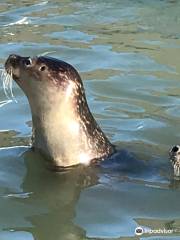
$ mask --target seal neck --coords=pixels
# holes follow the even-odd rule
[[[30,100],[31,109],[32,113],[33,131],[32,143],[34,148],[39,150],[42,153],[48,157],[46,158],[53,160],[52,162],[57,166],[61,166],[65,167],[81,163],[88,164],[93,160],[97,159],[97,160],[106,158],[114,152],[114,148],[105,135],[90,112],[85,95],[83,85],[70,82],[63,91],[53,91],[53,95],[47,92],[48,98],[41,98],[39,94],[36,100],[36,98]]]

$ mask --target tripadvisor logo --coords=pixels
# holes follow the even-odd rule
[[[140,226],[138,226],[135,230],[135,234],[138,236],[142,235],[143,233],[152,234],[171,234],[173,233],[173,229],[164,229],[166,228],[160,229],[144,229]]]

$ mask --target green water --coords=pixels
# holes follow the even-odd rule
[[[0,59],[1,69],[9,54],[14,53],[26,56],[36,55],[51,51],[50,55],[68,62],[75,66],[79,71],[84,82],[89,105],[95,117],[111,141],[120,148],[125,148],[134,153],[140,160],[154,161],[160,165],[168,163],[168,150],[174,144],[180,143],[180,13],[180,0],[149,0],[77,1],[70,0],[64,1],[0,0]],[[157,174],[151,174],[147,179],[144,175],[134,178],[125,173],[115,171],[103,172],[96,168],[79,168],[67,173],[55,173],[46,169],[40,156],[36,156],[25,147],[18,147],[28,145],[31,134],[31,118],[28,103],[22,91],[14,83],[13,90],[17,102],[8,103],[0,83],[0,240],[33,240],[117,239],[180,240],[180,182],[172,178],[170,169],[166,169]],[[146,234],[136,238],[134,231],[138,225],[153,229],[173,229],[177,231],[172,234]]]

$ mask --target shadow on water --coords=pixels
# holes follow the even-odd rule
[[[179,209],[178,204],[180,196],[180,182],[172,179],[161,182],[149,182],[142,179],[138,179],[134,173],[124,168],[126,160],[130,166],[130,170],[135,159],[125,151],[119,152],[119,160],[122,161],[122,173],[116,154],[116,159],[109,160],[98,166],[84,167],[80,166],[69,171],[63,172],[53,172],[45,167],[44,161],[41,157],[36,155],[27,148],[19,147],[15,148],[1,149],[0,174],[0,185],[4,187],[1,188],[0,199],[1,213],[0,224],[1,228],[0,239],[36,239],[40,240],[59,239],[116,239],[121,236],[128,237],[125,239],[136,239],[134,236],[134,230],[139,224],[148,227],[157,228],[170,226],[171,228],[180,226],[178,217]],[[147,171],[146,165],[142,164],[141,173]],[[107,228],[111,224],[111,229]],[[137,175],[138,169],[135,170]]]

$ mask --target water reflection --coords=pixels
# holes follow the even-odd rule
[[[55,173],[43,168],[43,164],[39,163],[39,167],[36,162],[40,159],[35,159],[32,163],[32,156],[30,152],[25,156],[25,164],[27,168],[27,172],[22,186],[24,192],[34,192],[29,197],[26,202],[26,204],[35,206],[38,208],[38,212],[34,215],[28,216],[28,219],[34,227],[29,229],[35,238],[44,240],[49,238],[50,235],[54,239],[82,239],[85,234],[84,230],[78,226],[74,225],[72,221],[75,215],[75,207],[79,198],[81,192],[83,188],[90,186],[97,183],[97,177],[95,173],[89,168],[85,168],[81,167],[62,173]],[[51,223],[51,227],[49,227],[49,223]]]
[[[22,154],[20,158],[16,159],[11,159],[13,154],[19,151],[18,149],[9,149],[7,154],[5,150],[1,150],[9,161],[4,161],[4,167],[3,165],[3,161],[1,161],[1,173],[8,176],[13,172],[14,178],[11,174],[11,179],[5,178],[0,178],[0,180],[5,181],[4,186],[4,193],[1,194],[1,206],[5,203],[10,206],[7,211],[7,208],[2,210],[0,223],[4,230],[22,231],[29,232],[33,235],[35,239],[43,240],[52,238],[55,239],[82,239],[86,232],[80,227],[75,225],[72,221],[75,215],[75,208],[81,192],[85,188],[97,183],[98,179],[96,173],[90,168],[85,168],[81,167],[62,173],[56,173],[45,168],[44,160],[39,157],[37,157],[29,150]],[[18,212],[18,216],[14,216],[14,212]]]
[[[38,240],[61,239],[84,239],[88,238],[104,239],[104,237],[111,239],[115,239],[120,236],[125,236],[133,240],[134,230],[140,224],[147,227],[152,227],[152,217],[158,216],[161,220],[156,219],[156,227],[166,226],[167,223],[174,220],[173,226],[178,226],[178,212],[179,208],[177,203],[180,196],[180,182],[172,179],[170,182],[150,182],[142,180],[136,178],[132,178],[131,172],[127,171],[120,172],[120,167],[113,165],[112,161],[100,166],[83,167],[81,166],[66,172],[53,172],[46,168],[45,161],[40,156],[36,155],[28,149],[18,148],[1,149],[0,174],[0,183],[1,187],[0,200],[1,212],[0,225],[2,231],[0,235],[14,239],[21,239],[20,236],[31,237],[26,233],[30,233],[33,238]],[[121,155],[127,161],[133,160],[122,152]],[[141,171],[137,167],[136,172]],[[169,220],[169,214],[172,214]],[[162,199],[166,199],[165,203]],[[171,202],[175,202],[170,206]],[[111,228],[107,227],[111,224]],[[128,168],[131,169],[132,165]],[[177,200],[175,201],[175,195]]]

